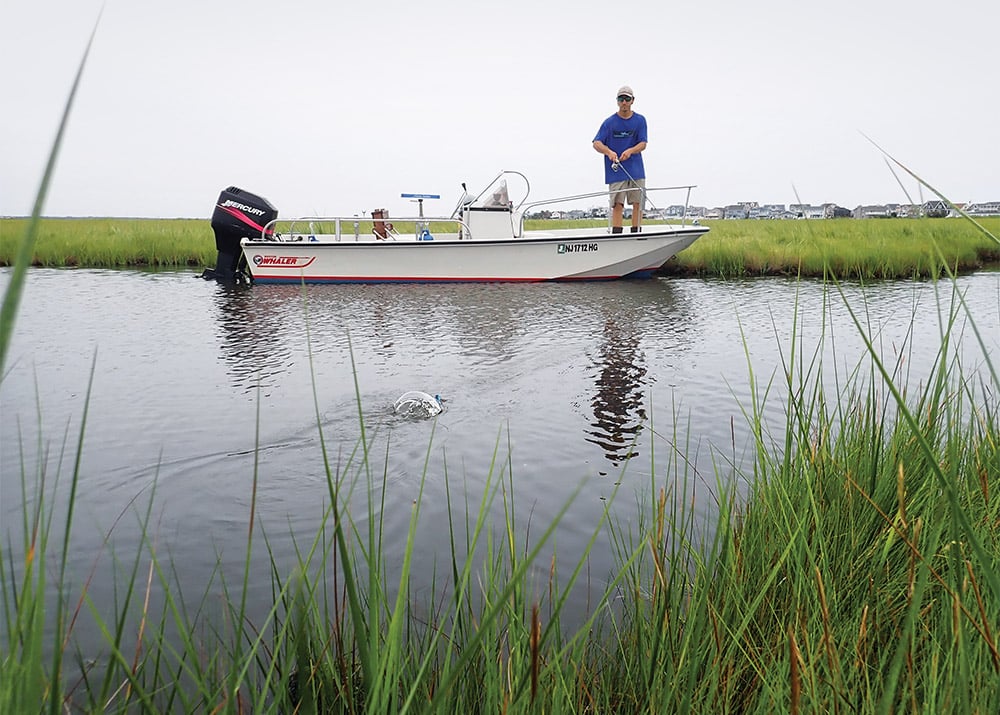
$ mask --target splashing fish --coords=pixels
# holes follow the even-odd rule
[[[394,413],[417,418],[431,417],[440,413],[443,408],[442,401],[439,394],[433,396],[421,391],[408,391],[401,395],[394,404]]]

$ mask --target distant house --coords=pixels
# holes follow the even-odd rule
[[[890,215],[885,205],[859,205],[852,212],[853,218],[857,219],[880,218],[886,218]]]
[[[785,208],[783,204],[764,204],[750,208],[749,213],[749,218],[756,219],[764,219],[768,220],[781,218],[785,212]]]
[[[723,219],[744,219],[748,218],[749,214],[747,207],[743,204],[735,204],[724,207],[723,212]]]
[[[1000,201],[991,201],[989,202],[975,202],[967,204],[964,208],[965,212],[970,215],[979,216],[1000,216]]]
[[[825,208],[826,204],[822,205],[818,205],[795,203],[797,204],[790,204],[788,210],[797,218],[820,219],[825,217]]]
[[[680,217],[685,215],[685,206],[677,204],[669,206],[662,211],[665,218],[671,218]],[[693,207],[689,207],[686,214],[690,215],[691,214]]]
[[[920,208],[920,212],[922,216],[933,218],[938,218],[947,217],[950,212],[950,206],[943,201],[939,200],[931,200],[923,203]]]

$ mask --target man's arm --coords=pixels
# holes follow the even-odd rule
[[[622,162],[631,156],[639,153],[643,151],[647,146],[647,142],[643,141],[634,146],[627,149],[623,152],[619,158]]]
[[[596,151],[606,156],[614,163],[619,161],[619,157],[614,151],[609,148],[600,140],[595,140],[592,145]]]

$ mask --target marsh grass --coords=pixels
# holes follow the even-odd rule
[[[41,267],[200,267],[214,264],[216,259],[215,238],[208,220],[192,219],[43,218],[37,224],[35,246],[31,256],[31,265]],[[2,219],[0,225],[3,234],[11,236],[22,235],[27,219]],[[6,240],[0,251],[0,264],[9,265],[13,262],[12,247]]]
[[[684,275],[739,277],[767,275],[815,276],[836,275],[846,279],[880,279],[946,276],[948,270],[964,272],[1000,262],[1000,218],[984,218],[977,225],[962,219],[927,219],[763,221],[706,221],[712,230],[679,255],[668,266],[667,272]],[[32,265],[50,267],[207,267],[216,263],[215,239],[208,219],[66,219],[40,218],[30,259]],[[22,235],[27,219],[0,219],[0,265],[13,265],[17,243],[7,237]],[[561,221],[528,220],[527,229],[607,226],[604,220]],[[395,225],[403,236],[413,236],[414,224],[402,222]],[[371,220],[359,220],[359,233],[369,235],[373,229]],[[342,223],[343,236],[353,237],[354,228],[350,221]],[[309,232],[308,223],[296,222],[296,230]],[[432,231],[456,230],[454,226],[433,226]]]
[[[946,276],[951,272],[963,272],[1000,262],[1000,219],[982,219],[980,227],[962,219],[828,219],[824,220],[779,221],[736,220],[703,222],[712,230],[677,256],[669,269],[674,273],[708,276],[739,277],[770,275],[815,276],[838,276],[844,279],[884,279]]]
[[[539,712],[870,713],[918,712],[993,713],[1000,711],[1000,498],[1000,383],[983,336],[952,283],[942,281],[941,303],[948,308],[935,370],[920,386],[906,384],[869,341],[867,357],[829,394],[820,350],[810,353],[793,337],[779,373],[760,379],[748,361],[752,397],[743,408],[757,447],[748,466],[719,460],[717,519],[702,525],[689,508],[689,486],[701,479],[685,460],[685,434],[655,435],[651,479],[633,524],[604,515],[578,561],[563,564],[554,553],[543,585],[530,577],[564,512],[533,536],[519,530],[510,447],[499,437],[488,473],[453,477],[445,466],[451,547],[444,580],[435,582],[425,604],[409,588],[422,499],[415,499],[401,564],[389,565],[379,518],[387,470],[366,427],[357,384],[361,439],[333,461],[317,412],[328,496],[322,528],[296,545],[290,568],[271,548],[269,535],[255,524],[258,469],[255,463],[242,574],[232,583],[222,569],[193,598],[180,590],[177,564],[158,545],[152,516],[156,490],[134,508],[143,536],[130,554],[113,554],[118,567],[114,603],[97,603],[67,572],[73,509],[85,440],[87,395],[79,433],[55,444],[22,445],[22,523],[6,524],[0,556],[0,712],[453,713]],[[587,619],[571,627],[562,620],[575,583],[585,575],[588,554],[606,541],[619,563]],[[4,331],[0,331],[0,377],[38,226],[34,219],[23,234],[3,304]],[[248,600],[251,555],[263,548],[271,567],[271,602],[254,618]],[[984,365],[964,365],[950,346],[961,338],[977,341]],[[477,505],[453,487],[472,478],[487,485]],[[781,400],[786,420],[775,426],[762,418],[768,400]],[[97,625],[98,643],[80,643],[75,635],[85,617]],[[37,218],[62,134],[60,130],[35,208]],[[356,522],[347,506],[362,496],[367,518]],[[864,306],[848,306],[865,337]],[[728,472],[750,485],[745,500]],[[956,330],[960,317],[970,325],[971,335]]]

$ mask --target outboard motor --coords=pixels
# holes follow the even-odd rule
[[[207,269],[202,273],[202,278],[229,281],[235,281],[249,277],[240,242],[242,238],[260,239],[271,238],[270,231],[264,235],[264,227],[277,217],[277,209],[266,199],[236,187],[229,187],[221,192],[212,216],[211,225],[215,234],[218,255],[215,269]]]

